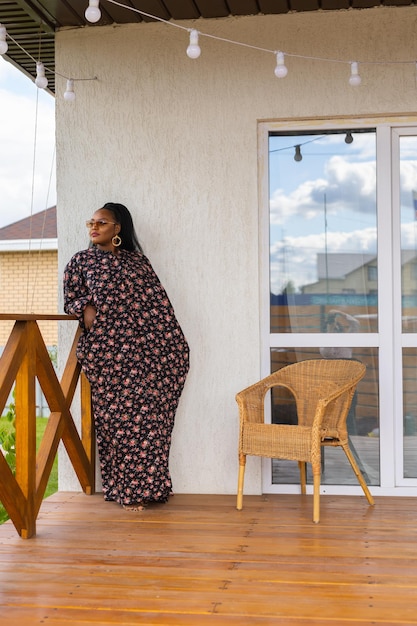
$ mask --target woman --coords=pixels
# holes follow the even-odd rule
[[[172,489],[168,463],[174,418],[189,366],[189,348],[166,293],[147,258],[143,253],[135,232],[131,215],[125,205],[108,202],[87,221],[91,243],[89,248],[75,254],[64,270],[64,308],[66,313],[76,315],[83,330],[77,349],[77,357],[91,385],[93,408],[105,501],[114,501],[131,510],[140,510],[150,502],[166,502]]]
[[[325,332],[330,333],[356,333],[360,331],[360,323],[356,318],[348,314],[338,310],[333,309],[328,312],[325,327]],[[352,348],[348,347],[324,347],[319,349],[321,354],[324,358],[352,358]]]
[[[325,332],[330,333],[356,333],[360,332],[360,322],[354,317],[344,312],[333,309],[328,312],[326,320]],[[336,346],[334,347],[324,347],[320,348],[320,353],[324,358],[343,359],[352,359],[352,348],[347,346]],[[350,435],[357,435],[356,413],[357,397],[357,389],[354,394],[347,418],[347,428]],[[350,446],[353,452],[363,474],[367,475],[351,441]]]

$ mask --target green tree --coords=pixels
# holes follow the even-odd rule
[[[282,295],[288,294],[292,294],[296,292],[295,286],[292,280],[289,280],[285,285],[283,288],[282,293]]]
[[[14,401],[9,404],[8,412],[0,419],[0,451],[5,457],[13,473],[15,473],[16,465],[16,442],[15,419],[15,406]],[[7,512],[0,502],[0,524],[5,522],[8,518]]]

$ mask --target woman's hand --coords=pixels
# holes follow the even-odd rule
[[[96,317],[96,309],[95,307],[91,305],[87,305],[84,310],[83,314],[85,329],[90,330]]]

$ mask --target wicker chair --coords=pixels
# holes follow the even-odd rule
[[[349,447],[346,420],[357,384],[364,376],[367,367],[359,361],[346,359],[311,359],[286,366],[236,395],[240,415],[239,454],[239,469],[237,503],[237,509],[242,509],[244,475],[247,455],[294,460],[298,461],[300,471],[301,493],[306,494],[306,462],[311,462],[313,474],[313,522],[319,522],[320,510],[321,446],[342,446],[370,505],[375,503]],[[265,394],[274,386],[279,386],[289,391],[295,399],[299,424],[294,425],[265,423],[264,418]]]

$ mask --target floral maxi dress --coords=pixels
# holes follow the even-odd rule
[[[168,464],[174,418],[189,366],[189,348],[168,297],[149,261],[142,253],[120,250],[117,255],[93,247],[75,254],[64,270],[64,308],[66,313],[76,315],[83,329],[77,348],[77,357],[91,386],[94,418],[101,469],[104,499],[126,505],[141,502],[166,502],[172,489]],[[88,332],[84,327],[83,312],[87,304],[93,305],[97,311],[94,323]]]

